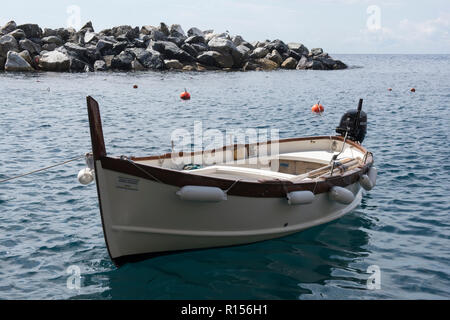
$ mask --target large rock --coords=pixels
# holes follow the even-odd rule
[[[7,58],[5,66],[5,70],[8,71],[14,71],[18,72],[27,71],[34,71],[33,67],[22,57],[21,57],[19,53],[11,51],[9,51],[7,55]]]
[[[281,68],[288,69],[295,69],[297,65],[297,60],[291,57],[289,57],[281,64]]]
[[[235,49],[236,51],[236,47],[234,44],[231,40],[224,38],[216,37],[211,39],[208,43],[210,50],[219,52],[231,54]]]
[[[184,43],[181,47],[181,49],[185,51],[189,54],[194,57],[196,57],[198,54],[197,50],[191,45],[186,43]]]
[[[63,40],[58,36],[50,36],[42,38],[43,43],[50,44],[56,44],[54,45],[59,46],[63,45]]]
[[[184,31],[180,25],[178,24],[174,24],[170,26],[169,34],[170,36],[180,38],[186,38],[186,35]]]
[[[157,28],[153,26],[149,25],[144,25],[146,26],[142,26],[140,30],[140,33],[146,35],[150,35],[150,34],[153,30],[157,30]]]
[[[125,37],[129,40],[131,41],[132,40],[139,38],[139,27],[135,27],[125,33]]]
[[[136,58],[134,61],[133,59],[132,66],[132,70],[135,71],[145,71],[146,69]]]
[[[266,70],[273,70],[278,68],[278,64],[275,62],[271,60],[264,58],[260,59],[258,59],[253,62],[257,63],[261,68],[261,69]]]
[[[245,63],[242,69],[244,71],[249,71],[262,70],[261,66],[253,60],[250,60]]]
[[[69,56],[59,51],[54,51],[50,52],[45,52],[39,59],[38,64],[40,69],[47,71],[64,72],[70,70],[70,60]]]
[[[94,61],[101,60],[102,60],[102,56],[100,52],[95,48],[97,47],[93,45],[89,45],[85,47],[86,49],[85,58],[86,56],[86,61],[90,64],[92,64],[96,62]]]
[[[296,67],[296,69],[300,70],[307,69],[311,68],[313,63],[312,64],[312,59],[308,59],[306,56],[302,56],[298,63]]]
[[[342,61],[338,60],[335,60],[328,56],[328,54],[321,54],[321,55],[313,57],[313,61],[320,61],[326,70],[336,70],[343,69],[347,68],[347,64],[346,66]]]
[[[107,55],[103,57],[103,59],[105,62],[107,69],[110,69],[112,64],[112,60],[113,60],[115,56],[113,55]]]
[[[164,69],[164,61],[163,61],[159,52],[152,50],[147,50],[139,48],[134,48],[136,49],[127,49],[144,68],[156,70],[160,70]]]
[[[21,52],[20,51],[19,55],[32,66],[33,66],[33,61],[30,54],[27,50],[25,50]]]
[[[17,29],[17,25],[16,25],[15,21],[8,21],[4,26],[0,28],[0,34],[6,34],[10,33],[15,30]]]
[[[157,41],[152,43],[148,46],[152,49],[162,53],[165,59],[175,59],[180,61],[181,62],[194,62],[195,58],[190,55],[185,51],[181,49],[175,44],[171,42],[167,41]]]
[[[188,44],[194,44],[196,43],[205,44],[205,38],[202,36],[198,35],[194,35],[187,38],[186,38],[184,42]]]
[[[113,35],[116,39],[117,38],[120,36],[125,36],[126,38],[126,34],[133,29],[131,26],[127,25],[122,25],[120,26],[119,26],[112,28],[110,34],[107,35]]]
[[[112,48],[110,54],[117,55],[121,53],[128,46],[128,42],[126,41],[121,41],[116,43],[115,43]]]
[[[234,36],[232,38],[232,42],[236,45],[234,46],[238,46],[241,45],[244,41],[244,39],[239,35]]]
[[[103,55],[107,55],[108,51],[111,51],[115,43],[107,40],[102,39],[97,42],[96,49]]]
[[[243,55],[248,56],[251,51],[251,49],[244,45],[239,45],[236,47],[236,51],[237,50]]]
[[[198,53],[206,51],[210,50],[209,49],[209,48],[206,44],[202,43],[192,43],[194,44],[190,44]]]
[[[243,45],[238,45],[240,46],[237,46],[235,51],[232,52],[232,54],[234,61],[234,66],[239,68],[243,66],[247,60],[250,52],[251,50],[247,47]]]
[[[39,54],[41,51],[41,46],[38,44],[28,39],[24,39],[19,41],[19,46],[21,50],[26,50],[30,52],[30,54]]]
[[[162,32],[156,29],[153,29],[149,34],[149,39],[155,41],[166,41],[168,37]]]
[[[57,30],[49,28],[44,28],[43,31],[43,35],[41,36],[46,37],[53,36],[57,36],[58,34]]]
[[[144,67],[155,70],[163,70],[165,67],[164,62],[162,58],[160,53],[156,51],[150,49],[150,50],[146,49],[141,55],[137,56],[137,58]]]
[[[42,47],[42,51],[52,51],[56,49],[57,47],[57,45],[53,43],[48,43],[50,44],[44,44]]]
[[[295,51],[289,49],[289,52],[284,54],[285,56],[294,58],[294,59],[298,61],[299,60],[301,59],[302,55],[298,53]]]
[[[320,61],[318,60],[314,60],[312,61],[312,65],[311,69],[316,70],[326,70],[326,66]]]
[[[310,55],[315,56],[317,56],[323,53],[323,49],[321,48],[313,48],[312,50],[311,48]]]
[[[3,71],[4,70],[5,62],[6,64],[6,59],[5,57],[1,57],[0,55],[0,71]]]
[[[85,44],[89,44],[89,43],[98,41],[98,37],[97,33],[88,31],[88,32],[85,33],[84,38],[84,42]]]
[[[253,50],[256,48],[250,43],[245,41],[241,43],[241,45],[245,46],[251,50]]]
[[[302,57],[297,65],[296,69],[305,69],[320,70],[324,70],[328,69],[326,67],[322,62],[318,60],[314,60],[309,57],[302,56]]]
[[[19,48],[17,41],[13,36],[9,35],[5,35],[0,38],[0,57],[2,57],[6,58],[9,51],[13,51],[18,52]]]
[[[56,30],[55,29],[57,37],[58,36],[65,42],[67,41],[76,34],[76,30],[72,28],[60,28]]]
[[[81,60],[74,57],[69,57],[70,59],[70,71],[75,72],[86,72],[90,71],[91,68],[90,68],[89,64],[84,61]]]
[[[273,61],[279,65],[281,65],[283,63],[283,59],[279,52],[276,50],[272,50],[272,52],[268,53],[266,56],[266,58]],[[295,69],[295,66],[294,67]]]
[[[161,22],[159,27],[158,28],[159,32],[160,31],[167,36],[171,35],[170,34],[169,28],[167,26],[164,22]]]
[[[173,42],[177,47],[181,47],[184,43],[184,38],[169,36],[168,38],[167,36],[167,41]]]
[[[233,58],[230,54],[214,51],[207,51],[200,54],[197,58],[197,60],[201,63],[208,66],[213,66],[223,68],[230,68],[233,66],[234,62]]]
[[[23,30],[26,35],[27,39],[41,38],[43,33],[40,27],[36,24],[25,24],[17,26],[17,28]]]
[[[74,43],[67,42],[64,46],[65,50],[72,56],[80,60],[85,60],[87,56],[87,49]]]
[[[299,54],[300,55],[305,55],[305,56],[309,54],[309,50],[303,44],[299,43],[288,43],[288,47],[290,50],[295,52]]]
[[[234,43],[230,40],[226,38],[215,37],[208,42],[208,45],[211,51],[216,51],[224,54],[225,55],[230,55],[232,56],[234,61],[233,65],[236,67],[240,67],[243,66],[245,53],[242,52],[242,50],[237,50],[237,48]]]
[[[106,62],[102,60],[99,60],[95,61],[93,68],[94,66],[94,71],[106,71],[107,69]]]
[[[254,51],[250,54],[250,58],[255,59],[264,58],[269,52],[269,50],[267,48],[263,47],[257,47],[257,48],[253,50]]]
[[[18,41],[25,39],[26,37],[25,33],[21,29],[17,29],[13,31],[8,34],[12,36]]]
[[[178,61],[179,60],[173,59],[171,60],[164,60],[164,65],[165,63],[166,68],[171,69],[181,69],[183,68],[183,64]]]
[[[87,22],[84,26],[80,28],[80,31],[90,32],[94,32],[94,30],[93,25],[91,21]]]
[[[195,27],[191,27],[193,28],[190,28],[187,32],[188,37],[195,36],[205,37],[204,36],[204,32],[199,29]]]
[[[131,70],[132,68],[132,63],[134,59],[133,55],[127,51],[123,51],[112,59],[111,66],[113,69],[124,70]]]
[[[288,52],[289,48],[283,41],[279,40],[274,40],[265,45],[265,49],[266,47],[269,51],[276,50],[281,54]]]

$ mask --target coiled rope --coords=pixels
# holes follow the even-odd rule
[[[84,158],[87,155],[83,155],[72,159],[46,167],[28,172],[26,173],[11,177],[1,180],[0,179],[0,183],[4,183],[5,182],[23,177],[29,175],[39,172],[43,171],[59,166],[64,165],[71,162]]]

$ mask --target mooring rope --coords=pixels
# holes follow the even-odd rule
[[[78,160],[85,157],[85,155],[83,155],[72,159],[46,167],[28,172],[26,173],[11,177],[1,180],[0,179],[0,183],[4,183],[5,182],[23,177],[29,175],[39,172],[43,171],[59,166],[64,165],[71,162]]]
[[[132,160],[129,157],[125,156],[122,155],[120,158],[127,161],[138,169],[151,178],[157,182],[163,184],[163,182],[145,170],[140,167]]]

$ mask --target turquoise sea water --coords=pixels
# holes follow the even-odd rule
[[[281,138],[333,134],[341,116],[347,109],[355,108],[359,98],[364,98],[364,109],[368,114],[368,133],[364,144],[374,155],[379,174],[377,188],[365,194],[361,206],[341,219],[291,236],[250,245],[193,252],[161,257],[116,268],[109,259],[102,233],[95,185],[81,186],[76,179],[77,172],[84,167],[83,160],[0,185],[0,299],[323,299],[418,299],[450,299],[450,141],[450,55],[335,55],[353,67],[342,71],[306,71],[178,73],[20,74],[0,73],[0,179],[69,159],[89,151],[90,142],[85,101],[86,95],[93,95],[100,103],[108,154],[147,155],[170,151],[170,133],[177,128],[192,130],[195,121],[203,121],[203,128],[279,128]],[[369,265],[378,265],[381,271],[381,290],[368,290],[366,285]],[[81,269],[81,286],[80,290],[67,288],[67,268],[74,265]],[[322,117],[311,114],[310,107],[319,99],[326,109]],[[187,102],[180,101],[179,94],[186,86],[193,98]],[[408,92],[411,87],[417,88],[415,93]]]

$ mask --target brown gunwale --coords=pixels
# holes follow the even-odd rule
[[[207,153],[213,153],[217,151],[222,151],[235,149],[239,146],[244,146],[248,150],[249,146],[254,145],[258,146],[264,144],[281,143],[298,141],[319,140],[325,140],[323,139],[332,140],[342,141],[345,139],[340,136],[318,136],[314,137],[303,137],[289,138],[271,141],[254,143],[255,144],[244,144],[238,145],[224,146],[221,148],[209,150],[199,151],[187,153],[180,152],[176,155],[180,156],[193,156],[202,154]],[[164,153],[166,154],[159,155],[139,157],[131,157],[131,160],[136,161],[145,161],[152,160],[169,159],[174,155],[171,153]],[[365,154],[367,151],[363,146],[351,140],[347,140],[346,143],[349,144],[358,149]]]
[[[373,156],[362,146],[352,141],[346,140],[347,143],[357,148],[365,154],[367,153],[367,158],[364,165],[338,176],[328,177],[322,181],[312,182],[301,182],[295,183],[288,181],[272,180],[260,182],[245,181],[245,180],[237,182],[227,193],[228,195],[243,196],[247,197],[282,198],[286,197],[287,193],[294,191],[310,191],[316,194],[328,192],[331,187],[336,186],[344,187],[352,184],[358,181],[361,175],[367,172],[373,163]],[[128,160],[104,156],[99,159],[104,169],[135,176],[141,178],[155,181],[154,177],[161,183],[178,187],[182,187],[187,185],[208,186],[220,187],[223,191],[229,189],[235,182],[235,180],[191,174],[186,172],[154,166],[136,163],[135,161],[153,160],[170,158],[172,154],[169,153],[158,156],[142,157],[132,157],[133,164]],[[316,137],[309,137],[282,139],[276,142],[284,142],[309,140],[330,139],[343,141],[343,138],[339,136],[320,136]],[[213,152],[213,150],[187,153],[186,155],[192,155],[201,154],[205,152]],[[230,147],[237,147],[237,145],[221,148],[224,150]],[[267,141],[268,145],[274,141]]]

